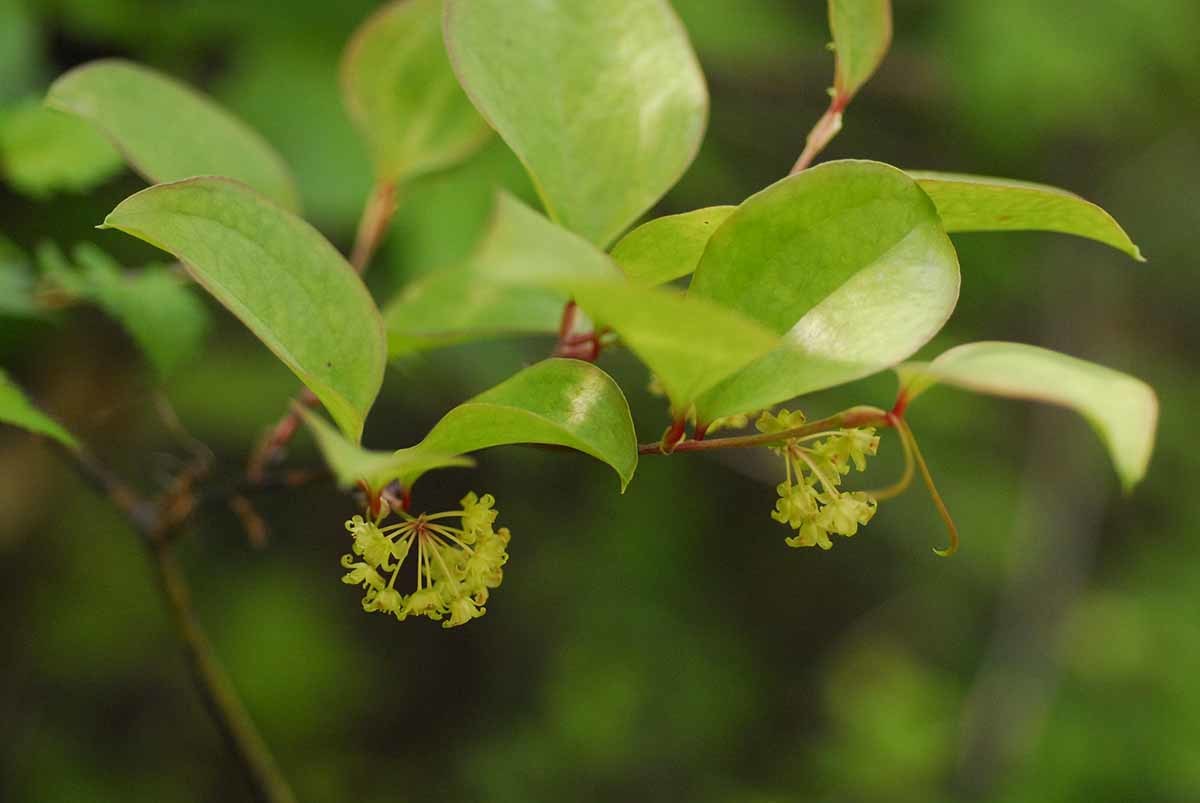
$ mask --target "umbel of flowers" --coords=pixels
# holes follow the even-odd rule
[[[788,440],[770,449],[785,460],[786,480],[777,486],[779,498],[771,515],[774,520],[789,525],[797,534],[785,540],[789,546],[831,548],[830,534],[853,536],[861,525],[866,525],[874,515],[877,505],[875,498],[866,492],[841,490],[842,478],[852,470],[865,471],[867,458],[876,454],[879,440],[874,428],[854,428],[829,431]],[[783,409],[776,414],[764,412],[756,422],[756,428],[765,435],[803,427],[804,414]]]
[[[342,582],[363,587],[365,592],[362,602],[364,610],[394,615],[399,621],[415,615],[443,621],[443,627],[455,627],[483,615],[490,590],[500,585],[508,555],[506,549],[511,536],[507,528],[493,529],[498,512],[494,508],[495,499],[489,494],[479,497],[472,491],[459,502],[463,509],[415,516],[399,510],[400,523],[380,526],[391,513],[386,503],[379,517],[372,521],[356,515],[345,523],[353,539],[352,553],[342,556],[341,565],[348,570]],[[407,561],[414,566],[415,588],[406,595],[396,589],[397,579]]]

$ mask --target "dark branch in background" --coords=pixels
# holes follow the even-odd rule
[[[375,186],[364,207],[349,261],[359,275],[364,273],[382,242],[396,208],[396,185],[392,182],[384,182]],[[301,425],[301,418],[296,406],[315,407],[319,401],[311,391],[304,388],[288,406],[288,411],[263,437],[247,462],[246,475],[253,483],[262,480],[268,468],[281,460],[286,447]]]
[[[183,525],[192,503],[191,485],[208,471],[207,462],[194,461],[181,472],[166,493],[155,499],[145,498],[83,448],[77,450],[52,442],[85,483],[107,498],[139,535],[151,558],[175,627],[183,643],[197,688],[218,729],[250,785],[256,799],[270,803],[294,803],[295,797],[226,674],[202,628],[192,606],[189,586],[173,552],[172,537]]]

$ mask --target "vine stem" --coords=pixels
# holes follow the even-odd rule
[[[828,429],[848,428],[872,426],[887,427],[895,425],[895,417],[881,409],[869,406],[856,406],[826,418],[807,423],[802,426],[774,433],[768,433],[701,440],[682,440],[667,452],[660,441],[638,445],[638,455],[658,455],[679,453],[709,451],[733,448],[748,448],[774,444],[818,433]]]
[[[364,273],[382,242],[397,205],[397,188],[394,181],[376,183],[365,204],[357,229],[355,241],[351,251],[350,264],[359,275]],[[318,398],[306,388],[300,391],[288,407],[288,411],[268,430],[247,461],[246,475],[253,483],[262,480],[269,466],[276,462],[302,423],[300,408],[312,408],[318,404]]]
[[[195,613],[188,584],[172,548],[172,530],[182,523],[166,514],[171,499],[156,501],[144,498],[86,450],[74,449],[55,443],[56,447],[84,482],[109,500],[141,538],[156,571],[165,602],[178,635],[183,643],[198,692],[257,799],[266,803],[295,803],[296,798],[223,668]]]
[[[841,130],[844,110],[851,98],[838,94],[833,98],[828,109],[817,122],[807,137],[804,149],[788,175],[793,175],[802,171],[808,167]]]

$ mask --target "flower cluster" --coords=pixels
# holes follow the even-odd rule
[[[347,571],[342,582],[360,586],[366,591],[362,602],[364,610],[391,614],[402,620],[412,616],[425,616],[433,620],[444,620],[443,627],[459,626],[484,614],[489,592],[501,583],[510,534],[507,528],[493,529],[497,514],[491,494],[480,497],[471,492],[461,500],[462,510],[414,516],[401,512],[402,522],[380,527],[389,512],[387,506],[377,520],[369,521],[357,515],[345,523],[353,539],[352,554],[343,555],[341,563]],[[404,563],[414,551],[416,588],[405,596],[395,589],[397,578]],[[447,522],[458,518],[458,527]]]
[[[861,525],[866,525],[875,513],[876,501],[866,493],[840,490],[842,478],[853,469],[865,471],[867,457],[876,455],[879,439],[872,427],[829,431],[784,441],[771,450],[785,459],[787,480],[777,486],[779,498],[771,515],[774,520],[788,524],[797,534],[785,541],[790,546],[831,548],[830,534],[853,536]],[[773,434],[801,427],[806,420],[802,412],[783,410],[776,414],[764,412],[755,424],[760,433]]]

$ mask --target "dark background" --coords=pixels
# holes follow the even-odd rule
[[[770,520],[775,467],[763,456],[734,464],[704,457],[646,458],[624,497],[608,469],[584,457],[513,448],[482,453],[477,473],[445,472],[426,481],[433,509],[471,489],[491,491],[514,534],[506,578],[483,619],[453,631],[361,613],[356,592],[338,582],[351,501],[325,485],[255,497],[273,530],[266,549],[251,548],[239,520],[219,503],[204,507],[182,549],[202,620],[302,800],[677,801],[1192,801],[1200,799],[1199,475],[1194,413],[1200,403],[1195,256],[1200,178],[1200,6],[1192,0],[967,1],[899,0],[894,51],[848,112],[845,130],[824,155],[1057,183],[1104,205],[1125,225],[1151,261],[1143,266],[1095,243],[1046,234],[959,236],[963,295],[953,322],[922,355],[971,339],[1034,342],[1137,374],[1157,387],[1163,405],[1158,449],[1144,485],[1124,499],[1097,437],[1074,415],[938,389],[909,414],[964,537],[962,552],[946,561],[931,554],[945,534],[921,490],[885,505],[869,528],[827,553],[785,548],[786,529]],[[18,801],[238,800],[247,793],[193,689],[136,537],[34,440],[9,428],[0,434],[0,799]],[[339,104],[336,69],[343,42],[372,7],[368,2],[0,1],[0,109],[38,96],[57,73],[96,56],[132,56],[205,88],[265,134],[295,169],[311,219],[339,245],[347,246],[370,180],[366,157]],[[831,70],[823,3],[776,0],[675,0],[701,56],[713,94],[711,127],[701,157],[656,212],[736,202],[786,173],[825,103]],[[160,487],[182,450],[155,413],[153,380],[122,330],[98,312],[77,311],[49,323],[0,320],[0,362],[48,408],[148,491]],[[218,481],[235,477],[253,440],[282,409],[297,383],[241,326],[211,304],[217,324],[202,358],[162,389],[190,430],[219,454]],[[518,164],[498,141],[465,165],[414,183],[368,280],[382,303],[412,276],[454,262],[472,247],[497,182],[530,197]],[[413,444],[446,409],[548,353],[546,340],[451,348],[391,370],[365,439],[377,449]],[[142,182],[127,172],[88,193],[32,200],[0,184],[0,231],[17,244],[98,242],[133,265],[156,256],[127,237],[90,228]],[[665,420],[661,402],[644,391],[645,371],[625,354],[602,360],[627,389],[643,439],[657,437]],[[895,381],[887,375],[804,400],[811,416],[859,402],[887,406]],[[888,435],[870,485],[888,482],[900,465]],[[292,452],[295,465],[313,465],[312,446],[302,440]]]

